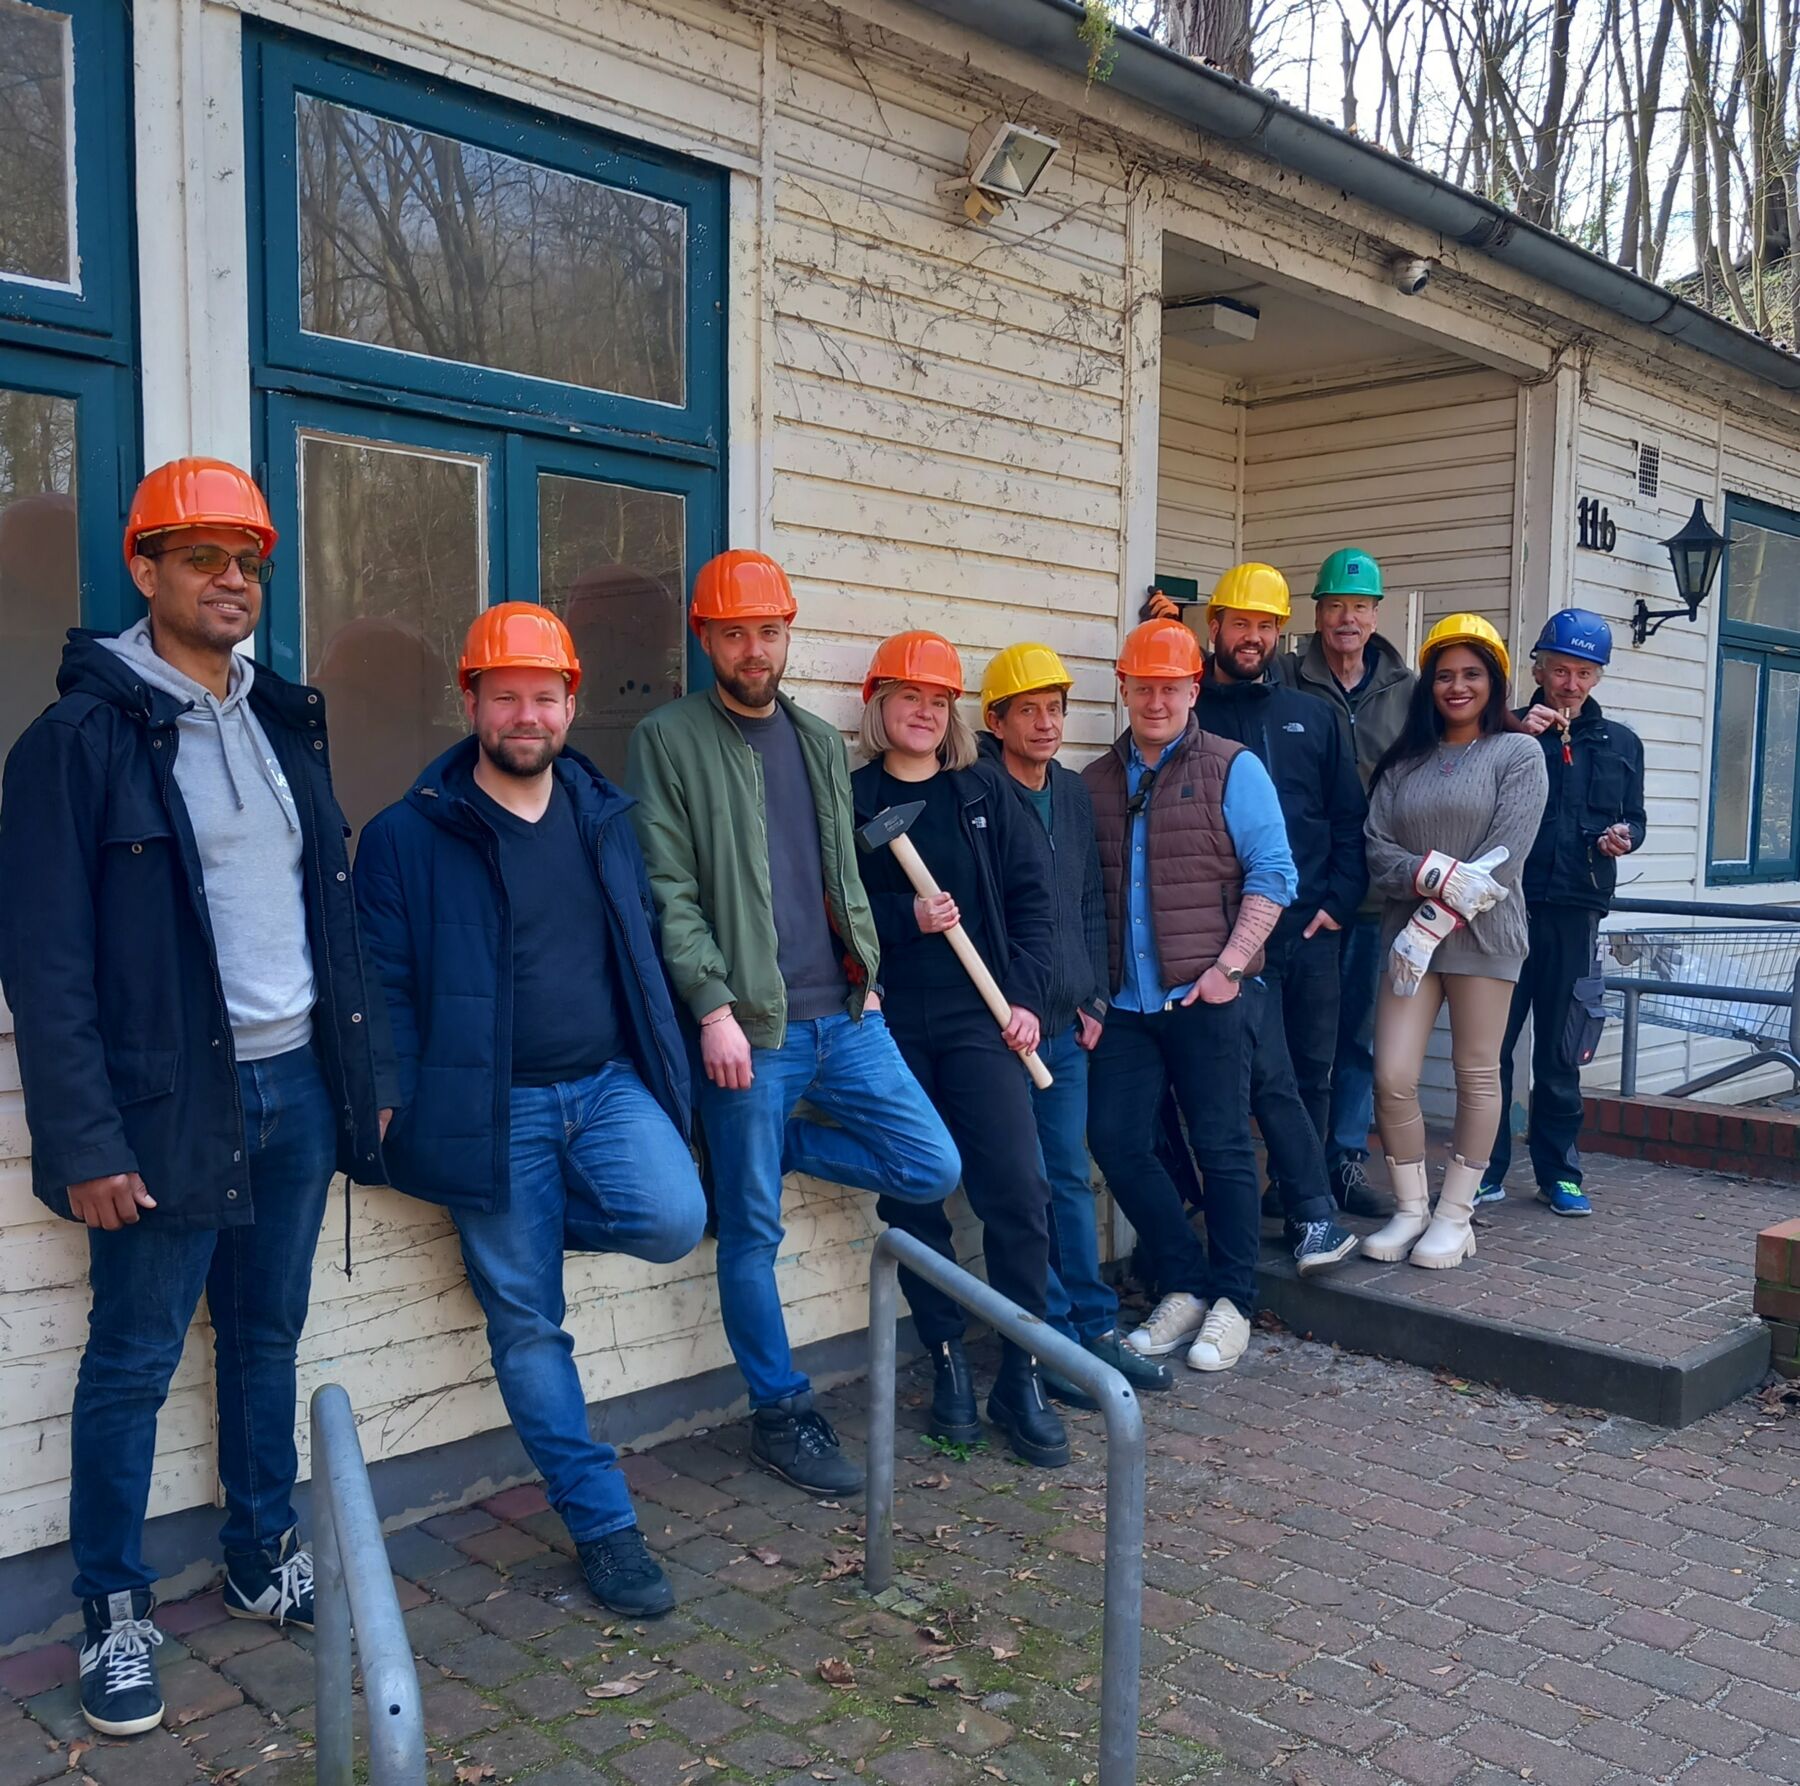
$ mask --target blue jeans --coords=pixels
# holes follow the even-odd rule
[[[247,1156],[239,1189],[255,1215],[252,1223],[220,1230],[169,1228],[149,1211],[133,1227],[89,1231],[92,1307],[72,1413],[70,1522],[77,1597],[90,1598],[153,1585],[157,1574],[144,1563],[140,1541],[154,1462],[156,1423],[203,1289],[214,1335],[219,1474],[227,1504],[221,1540],[227,1557],[272,1549],[296,1520],[291,1498],[296,1474],[296,1350],[308,1309],[312,1266],[336,1159],[332,1101],[309,1047],[237,1067]]]
[[[1048,1288],[1048,1321],[1059,1331],[1082,1342],[1096,1338],[1115,1327],[1119,1300],[1100,1274],[1095,1190],[1087,1141],[1089,1057],[1073,1027],[1040,1043],[1039,1054],[1055,1080],[1049,1090],[1032,1090],[1033,1105],[1042,1159],[1050,1188],[1054,1249]]]
[[[1326,1151],[1332,1164],[1343,1158],[1364,1159],[1368,1153],[1368,1136],[1374,1119],[1374,1017],[1381,970],[1380,918],[1359,918],[1342,933],[1337,1049],[1332,1074]]]
[[[513,1087],[510,1098],[509,1196],[504,1207],[492,1212],[452,1211],[471,1287],[483,1309],[496,1376],[509,1417],[545,1483],[545,1494],[578,1543],[636,1524],[635,1512],[613,1448],[590,1436],[587,1403],[565,1322],[565,1223],[574,1204],[587,1231],[603,1237],[606,1249],[653,1263],[671,1263],[689,1253],[701,1239],[705,1214],[702,1190],[686,1142],[628,1062],[615,1060],[584,1079],[542,1087]]]
[[[856,1021],[847,1014],[788,1024],[782,1048],[752,1050],[753,1082],[745,1091],[726,1091],[697,1075],[698,1101],[715,1170],[717,1263],[723,1325],[756,1407],[766,1407],[808,1390],[808,1379],[794,1367],[774,1268],[784,1233],[781,1216],[782,1174],[790,1170],[914,1203],[939,1202],[956,1188],[962,1165],[947,1130],[907,1068],[880,1012]],[[803,1097],[837,1126],[792,1118],[795,1106]]]

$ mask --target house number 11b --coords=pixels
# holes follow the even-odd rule
[[[1615,550],[1617,539],[1617,528],[1607,509],[1596,498],[1582,497],[1578,503],[1578,547],[1610,554]]]

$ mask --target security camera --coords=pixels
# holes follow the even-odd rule
[[[1425,288],[1433,274],[1433,263],[1425,259],[1399,255],[1390,262],[1389,271],[1395,289],[1404,295],[1416,295]]]

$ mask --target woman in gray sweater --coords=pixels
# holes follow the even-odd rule
[[[1527,952],[1527,917],[1519,881],[1547,799],[1547,778],[1541,745],[1519,731],[1507,708],[1509,661],[1498,632],[1480,615],[1456,614],[1438,623],[1426,639],[1406,727],[1377,767],[1371,787],[1366,839],[1371,888],[1384,897],[1382,936],[1384,970],[1375,1025],[1375,1109],[1396,1199],[1397,1215],[1362,1246],[1366,1258],[1438,1268],[1455,1267],[1476,1251],[1470,1218],[1498,1120],[1500,1053],[1512,994]],[[1456,1101],[1454,1140],[1435,1216],[1431,1216],[1418,1082],[1431,1031],[1445,1003],[1449,1008]]]

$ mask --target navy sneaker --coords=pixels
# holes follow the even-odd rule
[[[1478,1188],[1474,1201],[1475,1206],[1497,1204],[1506,1201],[1506,1191],[1503,1183],[1483,1182]]]
[[[1292,1231],[1294,1255],[1298,1272],[1303,1276],[1312,1275],[1343,1262],[1356,1253],[1360,1246],[1360,1238],[1331,1219],[1323,1219],[1295,1225]]]
[[[1548,1205],[1558,1216],[1585,1217],[1592,1215],[1592,1205],[1578,1183],[1564,1180],[1538,1192],[1539,1199]]]
[[[314,1599],[313,1568],[310,1552],[298,1546],[296,1527],[283,1533],[274,1552],[228,1553],[222,1597],[227,1614],[231,1617],[291,1626],[311,1631],[314,1627]]]
[[[635,1525],[575,1545],[588,1585],[598,1601],[610,1610],[630,1618],[655,1618],[673,1610],[677,1599],[665,1572],[650,1551],[639,1527]]]
[[[107,1736],[132,1736],[160,1725],[165,1711],[152,1650],[164,1640],[150,1619],[155,1600],[149,1590],[141,1589],[83,1600],[84,1636],[79,1655],[81,1707],[88,1726]]]

